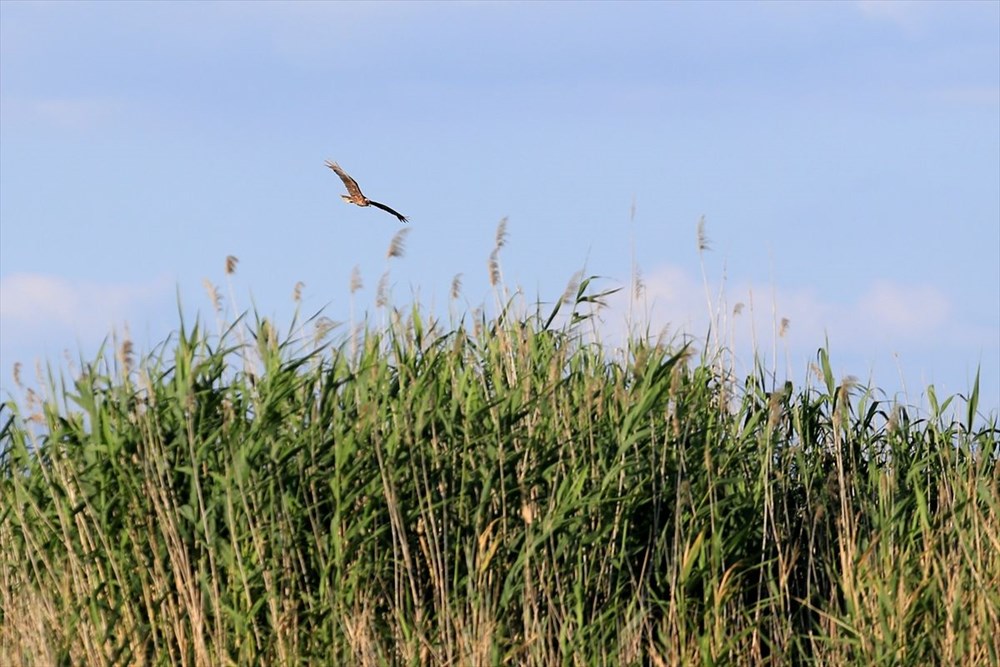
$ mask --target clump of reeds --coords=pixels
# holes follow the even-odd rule
[[[976,418],[976,390],[966,402],[967,418],[925,417],[877,400],[854,380],[836,381],[825,349],[817,354],[818,385],[769,387],[763,368],[738,383],[684,343],[633,341],[618,355],[580,333],[590,308],[604,298],[579,274],[551,312],[518,316],[506,294],[496,318],[478,315],[444,333],[418,308],[395,309],[381,280],[378,299],[392,313],[386,324],[330,340],[333,322],[316,320],[319,347],[281,336],[274,325],[252,313],[214,338],[197,322],[142,359],[127,341],[71,379],[53,379],[36,396],[32,424],[13,400],[0,407],[0,664],[353,664],[366,665],[743,664],[996,664],[1000,619],[1000,452],[996,417]],[[501,223],[489,269],[502,285],[497,255],[507,236]],[[403,254],[402,236],[389,247],[389,259]],[[246,364],[246,340],[254,341],[253,371]],[[350,291],[362,289],[360,272],[353,272]]]

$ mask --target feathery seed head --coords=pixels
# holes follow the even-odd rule
[[[473,312],[473,338],[477,340],[481,339],[484,331],[483,322],[483,312],[481,308],[476,308]]]
[[[350,287],[350,292],[353,294],[364,287],[360,271],[359,266],[355,265],[351,272]]]
[[[221,305],[221,298],[216,287],[215,287],[213,283],[206,278],[203,278],[203,285],[208,295],[216,313],[221,313],[222,308]]]
[[[575,303],[582,276],[582,270],[579,270],[573,274],[567,284],[562,297],[562,301],[565,303]]]
[[[704,215],[700,217],[697,228],[698,250],[700,252],[711,249],[711,243],[707,236],[706,229],[706,220]]]
[[[378,283],[376,295],[376,307],[382,307],[388,304],[388,286],[389,272],[387,271],[382,274]]]
[[[489,258],[488,264],[490,283],[493,287],[500,283],[500,272],[498,258],[498,249],[494,249]]]
[[[523,502],[521,508],[521,516],[525,524],[530,525],[532,524],[537,513],[537,508],[535,502]]]
[[[322,317],[318,318],[314,326],[314,342],[317,343],[321,342],[334,329],[341,323],[336,322],[325,316]]]
[[[779,337],[783,338],[789,330],[790,326],[790,320],[787,318],[782,318],[780,322]]]
[[[498,250],[506,244],[507,238],[507,227],[508,217],[504,216],[499,222],[496,230],[495,239],[495,249]]]
[[[386,255],[387,260],[394,257],[402,258],[405,254],[405,244],[406,238],[411,228],[403,228],[396,233],[393,237]]]
[[[858,377],[849,374],[842,379],[841,384],[837,390],[836,406],[834,412],[834,421],[838,424],[850,414],[850,407],[849,403],[850,397],[850,392],[858,383]]]
[[[132,341],[126,338],[119,347],[118,356],[120,362],[126,374],[132,371],[133,363],[133,345]]]
[[[768,404],[768,428],[773,429],[777,424],[783,412],[785,398],[790,395],[790,389],[787,385],[770,393]]]
[[[889,433],[895,433],[899,431],[899,425],[902,408],[899,404],[894,404],[890,413],[886,428]]]

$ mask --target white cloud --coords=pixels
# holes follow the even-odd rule
[[[853,307],[862,322],[875,333],[885,336],[910,338],[915,337],[925,338],[942,330],[948,322],[951,312],[951,304],[945,295],[937,288],[930,286],[903,286],[881,281],[872,286],[858,301]]]
[[[40,100],[35,103],[36,111],[41,117],[53,124],[67,128],[76,129],[92,127],[111,117],[116,109],[116,105],[108,100],[93,98],[81,98],[73,99],[64,98]]]
[[[813,289],[788,285],[756,286],[745,282],[726,285],[720,290],[718,284],[710,284],[708,296],[701,277],[676,266],[661,266],[644,277],[645,291],[642,301],[629,305],[629,288],[624,289],[612,300],[610,313],[604,317],[605,322],[617,323],[623,313],[633,312],[633,321],[653,331],[683,332],[701,339],[708,331],[710,322],[717,326],[722,340],[766,345],[769,349],[784,319],[789,326],[785,337],[790,345],[815,350],[827,337],[835,348],[862,353],[877,348],[927,349],[943,346],[982,347],[997,333],[956,321],[953,304],[943,290],[930,285],[905,285],[886,280],[877,281],[862,292],[846,300],[826,299]]]
[[[856,5],[864,17],[875,20],[885,21],[895,25],[907,32],[914,32],[921,28],[926,22],[928,12],[931,8],[927,6],[934,3],[923,3],[907,0],[859,0]]]
[[[929,96],[931,101],[976,107],[995,107],[1000,106],[1000,86],[958,86],[949,88],[942,88],[931,91]]]
[[[123,106],[120,101],[109,98],[90,97],[68,98],[40,98],[8,97],[2,101],[2,110],[7,124],[22,123],[40,123],[46,126],[67,130],[85,130],[92,129],[115,119],[120,113]]]
[[[103,335],[108,332],[114,323],[119,322],[140,305],[165,295],[171,283],[165,278],[146,283],[131,285],[70,280],[62,277],[45,274],[19,273],[0,278],[0,316],[5,334],[27,339],[35,332],[45,332],[54,328],[65,329],[81,336]]]
[[[719,281],[709,277],[712,306],[711,318],[703,280],[697,273],[675,266],[663,266],[649,272],[643,279],[646,287],[643,302],[629,304],[629,286],[612,297],[609,312],[603,313],[602,340],[619,346],[624,332],[619,324],[628,312],[633,313],[632,333],[666,334],[668,339],[679,333],[691,336],[697,349],[703,347],[711,319],[715,326],[711,348],[717,344],[732,352],[736,373],[741,376],[753,371],[754,358],[758,358],[778,376],[803,381],[806,368],[816,359],[816,349],[828,345],[836,376],[855,375],[892,395],[906,394],[908,381],[919,394],[928,383],[936,382],[944,394],[968,391],[977,366],[982,365],[982,400],[986,410],[997,410],[996,352],[1000,331],[996,326],[961,320],[946,292],[932,285],[909,285],[887,280],[876,281],[861,292],[845,299],[831,299],[811,288],[785,285],[755,286],[745,282],[719,287]],[[784,336],[778,335],[785,318],[789,326]],[[736,304],[742,304],[740,314],[733,314]]]

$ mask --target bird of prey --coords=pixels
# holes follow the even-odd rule
[[[370,205],[392,214],[404,223],[409,222],[406,217],[389,207],[381,203],[368,199],[362,192],[356,181],[343,170],[337,163],[327,160],[325,165],[331,169],[340,177],[348,191],[348,195],[341,195],[342,199],[346,202],[354,204],[362,207],[366,207]]]

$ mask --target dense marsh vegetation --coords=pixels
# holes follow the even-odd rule
[[[734,378],[720,350],[695,352],[691,341],[656,342],[637,335],[616,351],[593,338],[587,309],[603,298],[586,279],[550,312],[501,300],[500,316],[469,315],[444,327],[414,307],[400,310],[382,303],[383,322],[324,338],[329,323],[318,318],[282,337],[266,319],[242,318],[218,333],[187,324],[153,353],[137,361],[124,340],[71,377],[51,376],[46,387],[0,409],[0,663],[22,665],[396,665],[762,665],[986,665],[1000,662],[1000,449],[996,415],[977,416],[976,390],[917,415],[912,408],[885,403],[853,381],[835,379],[826,350],[819,349],[811,384],[777,383],[761,368],[747,378]]]

